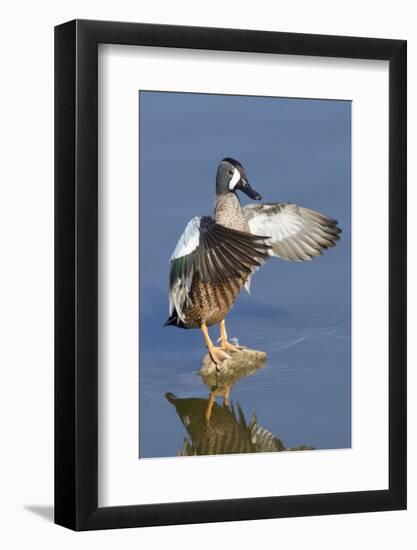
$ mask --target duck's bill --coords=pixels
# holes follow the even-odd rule
[[[237,186],[237,188],[243,192],[252,199],[255,200],[261,200],[261,195],[255,190],[254,190],[246,179],[242,178]]]

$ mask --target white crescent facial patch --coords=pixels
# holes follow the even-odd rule
[[[229,190],[233,191],[236,185],[239,181],[241,176],[237,168],[234,168],[234,172],[232,177],[229,183]]]

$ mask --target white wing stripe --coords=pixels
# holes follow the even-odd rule
[[[201,217],[197,216],[190,220],[178,242],[170,259],[172,261],[180,257],[190,254],[197,248],[199,244],[200,234],[200,229]]]

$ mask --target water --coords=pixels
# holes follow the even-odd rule
[[[248,422],[255,412],[258,424],[279,438],[287,448],[303,445],[308,445],[318,449],[341,448],[350,447],[350,332],[347,326],[342,324],[329,325],[324,319],[317,318],[313,325],[293,325],[285,315],[278,315],[276,319],[259,317],[244,317],[243,312],[229,321],[229,334],[239,337],[239,343],[267,352],[267,359],[262,367],[237,381],[230,390],[229,402],[240,406]],[[142,354],[141,359],[147,366],[141,374],[140,431],[140,457],[176,456],[182,448],[187,432],[174,407],[164,395],[169,392],[181,398],[198,398],[207,400],[210,390],[199,373],[205,351],[202,338],[194,344],[189,349],[156,353]],[[165,331],[170,331],[170,339],[184,333],[182,340],[195,331],[182,331],[168,326]],[[216,401],[221,404],[222,400],[220,395]]]
[[[280,439],[286,448],[307,445],[319,449],[346,448],[351,446],[351,305],[350,144],[351,104],[347,101],[337,101],[239,97],[192,94],[140,92],[140,421],[139,454],[141,458],[176,456],[183,450],[187,431],[174,406],[166,397],[166,392],[181,398],[208,399],[210,391],[198,373],[206,350],[200,331],[162,327],[168,315],[168,282],[169,258],[187,222],[195,215],[211,214],[214,202],[214,181],[218,160],[229,155],[241,161],[254,188],[262,194],[264,202],[289,201],[320,211],[338,220],[343,232],[337,246],[311,262],[301,263],[272,259],[253,277],[251,295],[242,292],[226,321],[229,335],[250,348],[264,351],[267,355],[266,365],[237,381],[230,390],[230,404],[239,420],[239,404],[247,425],[255,412],[258,424]],[[208,401],[193,403],[202,416]],[[218,337],[218,326],[210,329],[213,341]],[[222,400],[219,395],[217,402],[221,408]]]

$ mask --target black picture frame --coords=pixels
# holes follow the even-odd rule
[[[332,514],[406,509],[406,40],[396,40],[241,30],[79,20],[74,20],[55,27],[55,523],[76,530],[85,530]],[[389,61],[389,488],[385,490],[269,497],[111,507],[98,507],[98,351],[97,347],[98,325],[98,66],[98,47],[101,43],[332,57],[383,60]]]

